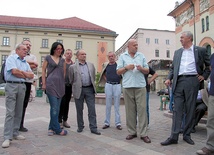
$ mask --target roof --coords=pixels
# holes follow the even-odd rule
[[[62,19],[52,19],[36,18],[22,17],[10,16],[0,15],[0,25],[15,26],[35,27],[52,28],[67,29],[78,30],[93,31],[97,31],[107,33],[112,33],[116,35],[116,32],[113,31],[98,25],[92,23],[85,20],[81,19],[77,17],[73,17]]]

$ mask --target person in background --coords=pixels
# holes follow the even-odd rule
[[[5,103],[6,111],[4,127],[4,141],[2,144],[2,148],[6,148],[9,147],[12,139],[20,140],[24,140],[26,138],[25,137],[19,134],[20,123],[22,117],[23,103],[25,95],[26,87],[25,83],[26,79],[33,79],[34,75],[29,65],[24,58],[27,54],[27,49],[26,45],[22,44],[18,44],[16,48],[16,53],[11,55],[7,58],[4,73],[6,82],[5,91]]]
[[[46,91],[47,96],[49,100],[50,108],[50,120],[48,130],[48,136],[52,136],[55,134],[60,135],[62,136],[67,135],[67,130],[62,130],[58,121],[58,119],[60,107],[61,100],[65,93],[65,82],[64,84],[65,79],[66,69],[66,65],[65,61],[62,57],[62,56],[64,52],[64,48],[62,44],[58,42],[54,42],[51,48],[50,53],[51,54],[46,56],[42,66],[42,89]],[[47,72],[47,76],[46,78],[46,74]]]
[[[77,56],[77,60],[73,66],[72,64],[69,68],[69,80],[72,86],[72,90],[74,90],[73,95],[75,101],[77,117],[77,121],[78,127],[77,132],[82,132],[84,128],[83,111],[84,105],[84,101],[85,99],[88,109],[88,114],[89,126],[92,134],[100,135],[101,134],[97,129],[96,111],[95,108],[95,96],[96,92],[95,81],[95,68],[93,64],[89,62],[86,62],[86,54],[85,50],[81,49],[82,50],[77,51],[76,56]]]
[[[24,101],[23,106],[22,119],[20,125],[19,131],[23,132],[27,132],[28,130],[28,129],[24,127],[24,121],[26,109],[28,105],[30,95],[31,91],[31,87],[34,79],[26,79],[25,86],[26,84],[26,89]],[[32,47],[30,40],[25,40],[21,43],[25,45],[26,45],[27,49],[27,54],[25,58],[25,59],[30,66],[32,71],[36,69],[38,66],[37,60],[35,55],[31,54],[31,45]]]
[[[71,49],[67,49],[65,52],[64,56],[65,56],[66,69],[65,82],[65,95],[63,97],[61,102],[59,115],[58,120],[60,124],[60,127],[63,128],[63,127],[70,128],[70,126],[67,122],[69,109],[69,104],[71,99],[72,91],[72,87],[70,83],[69,84],[68,70],[71,64],[72,66],[73,62],[71,59],[72,57],[72,51]]]
[[[212,54],[210,58],[210,65],[211,63],[210,71],[211,69],[210,82],[209,92],[208,107],[208,115],[206,129],[207,127],[207,134],[206,145],[202,149],[197,151],[196,153],[200,155],[213,155],[214,153],[214,54]]]
[[[123,94],[125,103],[126,113],[126,121],[127,127],[129,134],[126,138],[126,140],[130,140],[137,137],[137,117],[138,119],[138,123],[140,135],[141,139],[146,143],[151,143],[151,141],[147,134],[147,129],[148,123],[146,108],[146,83],[144,75],[149,73],[149,67],[143,54],[139,52],[137,52],[138,46],[137,40],[135,39],[130,39],[128,42],[128,51],[127,51],[121,55],[120,56],[117,65],[117,74],[119,75],[123,75],[122,83],[123,87]]]
[[[145,74],[144,77],[145,75],[146,85],[146,90],[147,92],[146,97],[146,101],[147,111],[148,125],[149,123],[149,116],[150,118],[149,109],[149,103],[150,89],[150,85],[158,76],[158,75],[149,65],[149,74]],[[148,77],[149,75],[152,75],[149,79],[148,81]]]
[[[193,120],[193,127],[191,131],[193,133],[197,132],[196,131],[195,126],[197,126],[197,125],[201,119],[205,114],[206,110],[207,112],[208,98],[208,85],[207,81],[204,81],[204,89],[199,90],[198,93],[198,94],[196,102],[195,116]]]
[[[175,51],[173,61],[166,81],[165,82],[166,86],[170,85],[172,78],[173,80],[172,85],[172,89],[174,100],[172,124],[171,136],[166,140],[160,143],[163,145],[169,145],[178,143],[179,134],[184,113],[186,114],[185,119],[185,124],[183,132],[183,140],[189,144],[194,145],[194,141],[191,138],[191,132],[193,123],[192,122],[195,112],[195,106],[198,93],[198,90],[204,88],[204,82],[209,76],[210,72],[209,68],[210,66],[208,53],[206,49],[201,47],[195,46],[193,44],[193,35],[190,31],[186,31],[181,33],[180,41],[183,47]]]
[[[98,83],[105,81],[105,86],[106,104],[106,120],[105,118],[103,129],[106,129],[110,127],[111,108],[112,104],[112,98],[114,101],[115,121],[115,125],[118,130],[122,130],[120,115],[119,109],[120,105],[121,90],[121,86],[120,82],[121,80],[121,76],[119,75],[117,75],[116,70],[117,66],[115,53],[113,52],[108,52],[108,55],[107,55],[109,62],[105,63],[104,63],[102,72],[101,73],[100,79]]]

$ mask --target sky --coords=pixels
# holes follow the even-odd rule
[[[1,0],[0,7],[0,15],[18,16],[25,17],[45,18],[52,19],[60,19],[72,17],[77,17],[95,24],[106,28],[116,32],[118,35],[116,39],[116,50],[121,47],[138,28],[154,29],[163,30],[175,30],[175,22],[173,18],[166,15],[174,9],[175,3],[176,1],[181,2],[184,0],[118,0],[55,0]]]

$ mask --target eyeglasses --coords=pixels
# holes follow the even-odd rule
[[[27,46],[33,46],[30,44],[23,44]]]
[[[56,50],[64,50],[61,48],[56,48]]]

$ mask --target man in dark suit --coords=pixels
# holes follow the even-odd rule
[[[84,127],[83,112],[84,105],[84,101],[85,99],[88,109],[88,115],[89,125],[91,132],[91,133],[99,135],[101,134],[97,129],[96,113],[95,108],[95,95],[96,91],[95,84],[95,68],[93,64],[89,62],[86,62],[86,54],[84,50],[80,50],[76,52],[77,60],[75,64],[70,66],[69,69],[69,80],[72,86],[72,90],[74,90],[73,95],[75,101],[77,116],[77,121],[78,127],[77,132],[82,132]]]
[[[193,125],[192,121],[195,113],[195,109],[198,90],[203,89],[204,85],[204,80],[206,80],[210,73],[210,68],[209,55],[206,49],[201,47],[195,46],[192,44],[193,39],[193,35],[190,31],[186,31],[181,34],[180,41],[183,47],[176,51],[175,50],[172,66],[170,69],[167,79],[165,82],[166,85],[169,86],[172,79],[173,79],[172,87],[172,91],[174,96],[174,103],[172,123],[171,136],[165,141],[160,143],[163,145],[177,144],[178,142],[179,133],[181,126],[183,113],[186,113],[184,130],[183,133],[183,140],[189,144],[194,145],[194,141],[192,140],[190,135]]]

